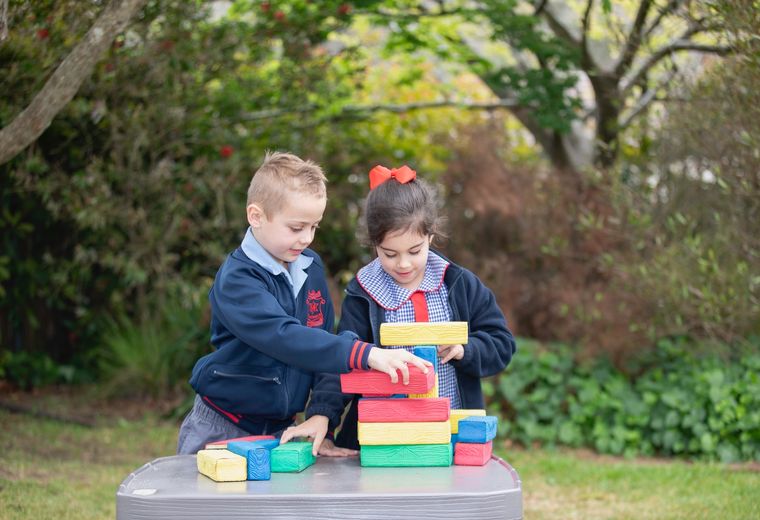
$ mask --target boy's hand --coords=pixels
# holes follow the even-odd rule
[[[312,452],[314,456],[317,456],[328,429],[329,419],[325,416],[319,415],[315,415],[298,425],[288,427],[283,433],[280,439],[280,444],[284,444],[296,437],[307,437],[313,440],[313,445]]]
[[[438,355],[440,359],[440,363],[446,363],[453,359],[459,360],[463,358],[464,354],[464,346],[460,344],[453,345],[438,345]]]
[[[373,347],[370,352],[368,358],[368,363],[371,368],[388,374],[394,384],[398,382],[397,370],[401,371],[403,385],[409,384],[409,372],[407,364],[410,363],[416,366],[425,373],[428,373],[429,367],[432,367],[432,363],[418,357],[403,349],[383,349],[379,347]]]
[[[319,455],[325,456],[338,457],[357,456],[359,453],[359,451],[340,447],[336,447],[333,441],[329,439],[325,439],[322,444],[319,450]]]

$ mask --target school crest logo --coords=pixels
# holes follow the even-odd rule
[[[326,301],[322,296],[320,290],[309,290],[306,297],[307,313],[307,318],[306,325],[309,327],[318,327],[322,326],[324,322],[323,307]]]

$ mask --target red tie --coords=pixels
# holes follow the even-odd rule
[[[421,291],[417,291],[412,294],[411,299],[413,305],[415,318],[415,322],[428,322],[429,320],[427,302],[426,303],[425,293]]]

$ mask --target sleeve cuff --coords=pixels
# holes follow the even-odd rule
[[[368,360],[370,350],[376,346],[373,344],[357,340],[354,343],[350,351],[348,363],[349,370],[360,369],[366,370],[369,369]]]

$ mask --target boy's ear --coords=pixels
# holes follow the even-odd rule
[[[264,217],[264,213],[262,208],[256,204],[249,204],[246,208],[247,218],[249,225],[253,228],[257,228],[261,226],[261,222]]]

